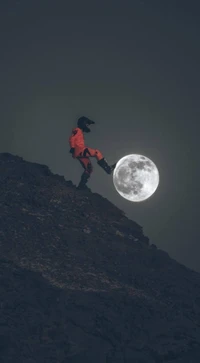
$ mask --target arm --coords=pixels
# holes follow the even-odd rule
[[[78,135],[78,130],[79,132],[78,128],[76,128],[72,130],[72,133],[69,139],[70,149],[70,151],[69,151],[72,155],[73,156],[75,149],[77,139]]]
[[[72,132],[72,133],[69,139],[69,143],[71,148],[75,148],[76,137],[78,130],[77,129],[73,129]]]

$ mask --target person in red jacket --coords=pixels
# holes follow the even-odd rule
[[[96,123],[86,117],[83,116],[78,119],[77,127],[72,130],[72,133],[69,139],[70,148],[70,152],[73,158],[77,159],[81,164],[84,169],[80,182],[77,188],[79,189],[83,189],[87,188],[86,185],[90,177],[93,170],[92,164],[89,157],[95,157],[99,166],[103,168],[107,174],[111,174],[116,166],[116,163],[110,166],[108,164],[106,160],[102,154],[98,149],[95,149],[85,146],[84,137],[84,132],[89,134],[90,130],[89,126]]]

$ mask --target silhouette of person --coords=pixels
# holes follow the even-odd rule
[[[84,133],[88,133],[91,131],[89,126],[95,124],[95,122],[84,116],[83,116],[78,119],[77,123],[77,127],[72,130],[72,133],[69,139],[70,148],[70,152],[73,158],[78,160],[81,164],[84,169],[81,179],[77,188],[80,189],[87,189],[86,183],[87,183],[90,177],[93,170],[92,164],[90,160],[91,156],[92,157],[96,158],[98,165],[104,169],[107,174],[111,174],[116,166],[116,163],[110,166],[102,154],[98,149],[95,149],[85,146]]]

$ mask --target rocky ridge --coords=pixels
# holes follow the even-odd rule
[[[19,157],[4,152],[0,157],[0,250],[1,254],[0,267],[1,290],[0,313],[0,355],[2,363],[12,362],[29,363],[35,362],[62,363],[91,363],[158,363],[162,362],[175,363],[199,363],[200,357],[200,275],[171,259],[167,253],[150,244],[148,237],[144,236],[142,227],[127,218],[124,213],[106,199],[96,193],[77,191],[71,181],[67,181],[61,176],[52,174],[47,166],[28,162]]]

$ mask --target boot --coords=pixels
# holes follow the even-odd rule
[[[81,177],[81,179],[78,186],[77,185],[77,189],[82,190],[88,190],[90,189],[86,186],[86,182],[87,184],[89,177],[90,179],[90,175],[88,173],[84,172]]]
[[[106,160],[105,159],[104,157],[103,159],[102,159],[97,162],[98,164],[99,165],[105,170],[107,174],[111,174],[114,169],[116,165],[116,163],[110,166],[108,164]]]

